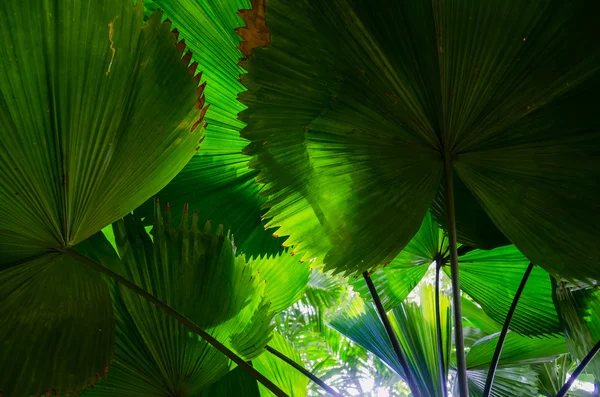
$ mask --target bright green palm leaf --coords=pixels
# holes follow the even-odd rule
[[[371,276],[374,284],[377,288],[384,307],[389,310],[399,305],[416,286],[423,277],[431,264],[439,254],[443,255],[447,253],[447,240],[431,214],[428,211],[418,231],[406,246],[385,268],[375,271]],[[355,291],[359,293],[363,299],[370,299],[370,293],[362,276],[358,275],[349,279]]]
[[[263,199],[258,196],[263,187],[254,183],[257,172],[248,168],[249,158],[241,153],[248,142],[239,136],[239,131],[244,125],[238,118],[238,113],[246,108],[237,99],[237,95],[245,90],[238,77],[245,71],[238,64],[242,54],[238,49],[240,39],[235,30],[244,24],[236,11],[250,8],[250,0],[228,0],[217,3],[203,0],[179,0],[173,1],[156,0],[145,3],[149,10],[160,8],[179,31],[181,37],[185,39],[193,54],[192,58],[203,72],[202,79],[208,83],[205,89],[205,94],[212,107],[206,112],[207,129],[202,148],[172,181],[156,195],[163,202],[169,202],[176,208],[188,203],[194,208],[203,208],[202,221],[209,220],[235,231],[233,236],[238,250],[250,256],[280,253],[282,240],[272,238],[273,231],[266,231],[261,220]],[[150,220],[153,207],[153,200],[148,200],[139,210],[140,215]],[[174,214],[174,220],[178,221],[178,214]]]
[[[348,273],[363,271],[391,260],[411,240],[440,186],[444,156],[449,157],[457,174],[475,200],[501,232],[533,261],[551,272],[583,278],[600,275],[592,259],[600,256],[596,239],[600,222],[598,157],[600,121],[596,116],[600,83],[600,48],[588,40],[600,33],[593,17],[599,5],[591,0],[582,0],[575,4],[552,0],[530,3],[518,1],[396,2],[392,1],[340,0],[321,2],[269,1],[266,18],[272,36],[269,48],[255,50],[243,80],[249,90],[240,97],[250,108],[241,114],[247,125],[241,134],[251,141],[247,152],[254,156],[251,165],[261,171],[257,180],[266,184],[269,226],[279,227],[278,235],[292,235],[286,242],[307,258],[322,258],[329,268]]]
[[[137,207],[160,189],[179,172],[195,152],[203,130],[203,94],[188,68],[189,56],[182,57],[183,45],[177,45],[170,24],[160,23],[160,14],[153,15],[143,26],[143,4],[114,0],[90,3],[46,1],[26,3],[10,0],[0,6],[0,23],[3,39],[0,45],[0,71],[4,77],[0,83],[0,209],[4,215],[0,221],[0,263],[4,264],[44,252],[76,244]]]
[[[328,323],[331,327],[375,355],[390,367],[400,376],[405,380],[405,375],[394,351],[384,327],[375,310],[370,304],[365,304],[361,299],[357,298],[353,303],[351,311],[347,313],[340,313],[332,317]]]
[[[261,278],[265,280],[268,285],[266,285],[267,294],[271,307],[274,312],[279,312],[290,306],[301,298],[308,284],[311,271],[307,263],[302,263],[296,258],[284,253],[279,255],[259,257],[247,260],[251,267],[259,273]]]
[[[488,316],[501,325],[505,319],[529,261],[515,246],[509,245],[489,250],[459,250],[459,260],[461,289],[480,305]],[[440,255],[444,264],[449,263],[448,242],[443,231],[437,224],[432,215],[427,213],[419,230],[399,255],[385,267],[374,272],[371,276],[385,306],[388,310],[403,301],[422,278],[433,261]],[[547,272],[536,266],[530,276],[520,299],[511,324],[511,330],[530,335],[539,335],[559,332],[560,328],[559,322],[552,298],[552,286]],[[364,281],[360,278],[350,279],[356,291],[364,298],[369,297],[369,292]],[[443,269],[450,278],[450,268],[444,265]]]
[[[463,317],[463,326],[475,328],[481,331],[486,335],[494,334],[501,331],[502,325],[492,319],[479,307],[469,300],[461,296],[461,305]]]
[[[435,292],[432,286],[426,286],[421,289],[420,296],[420,304],[412,303],[404,303],[393,310],[392,324],[398,336],[401,346],[407,357],[411,371],[415,374],[421,388],[420,395],[432,397],[442,395],[440,372],[440,366],[436,322],[435,299]],[[443,365],[446,371],[446,379],[449,366],[452,339],[451,334],[452,330],[450,308],[450,297],[441,293],[439,298],[440,304],[440,323],[442,335],[442,344],[444,361]]]
[[[503,323],[529,262],[513,245],[489,250],[477,250],[471,251],[459,257],[460,277],[461,289],[482,307],[486,314],[500,324]],[[513,331],[528,335],[539,335],[559,332],[560,328],[558,317],[552,299],[552,287],[548,273],[537,265],[532,271],[528,279],[513,316],[510,327]],[[450,276],[450,269],[446,266],[443,270]]]
[[[506,338],[498,365],[502,367],[511,367],[552,361],[559,355],[566,353],[567,347],[565,340],[562,336],[548,336],[541,338],[533,338],[519,335],[513,332],[509,332]],[[499,334],[494,334],[485,337],[472,346],[467,355],[467,369],[487,369],[490,363],[497,344]]]
[[[17,267],[12,267],[0,272],[0,316],[2,323],[0,330],[0,389],[6,397],[19,397],[55,392],[59,395],[80,392],[104,375],[111,361],[115,334],[112,302],[107,284],[98,273],[68,256],[56,253],[44,255]]]
[[[529,397],[537,395],[536,383],[537,379],[536,373],[530,367],[515,367],[511,368],[499,368],[496,372],[493,388],[490,395],[493,397]],[[475,397],[482,397],[487,375],[487,370],[469,370],[468,368],[467,373],[468,379],[469,395]],[[458,395],[455,392],[454,396]]]
[[[270,353],[266,353],[253,360],[253,366],[266,377],[271,380],[291,397],[306,397],[309,379],[291,366]],[[269,345],[302,366],[303,364],[302,360],[298,352],[291,343],[278,333],[275,333]],[[274,395],[262,385],[259,385],[260,393],[261,397],[271,397]]]

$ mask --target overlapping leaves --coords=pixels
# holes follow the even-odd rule
[[[103,256],[106,265],[120,271],[123,275],[204,328],[210,334],[246,360],[256,359],[270,340],[273,315],[299,298],[308,279],[307,268],[288,269],[287,278],[275,279],[273,269],[282,265],[275,260],[255,259],[247,263],[242,255],[235,255],[235,249],[220,225],[214,232],[209,221],[200,229],[198,216],[195,212],[190,221],[186,206],[178,229],[173,226],[168,210],[163,217],[157,204],[152,239],[137,216],[129,215],[113,227],[120,255]],[[113,292],[117,321],[117,354],[111,376],[96,389],[97,395],[126,396],[159,396],[174,394],[195,396],[227,374],[232,368],[230,361],[218,351],[166,314],[124,287],[114,286]],[[271,300],[278,306],[274,311]]]
[[[488,250],[470,250],[465,247],[459,249],[459,273],[461,289],[480,305],[487,314],[498,323],[503,323],[529,262],[518,250],[515,246],[510,245]],[[444,264],[449,262],[448,240],[431,215],[427,214],[418,232],[400,254],[385,267],[374,272],[371,276],[378,288],[382,301],[387,309],[393,308],[403,301],[422,278],[431,264],[438,259]],[[559,321],[552,298],[552,287],[549,275],[542,268],[534,267],[520,299],[511,324],[511,330],[528,335],[552,334],[560,331]],[[362,278],[351,279],[355,289],[364,297],[370,295]],[[449,268],[444,265],[443,270],[450,276]]]
[[[0,209],[0,292],[2,296],[4,359],[0,388],[7,396],[36,395],[40,393],[72,393],[80,391],[102,377],[112,354],[114,334],[114,321],[108,287],[101,277],[63,252],[135,208],[167,183],[195,153],[204,128],[204,92],[193,75],[197,65],[189,65],[191,55],[171,31],[171,24],[161,22],[160,13],[153,14],[144,24],[142,3],[112,0],[90,3],[67,1],[18,2],[10,0],[0,4],[0,73],[3,77],[0,83]]]
[[[587,39],[600,33],[592,16],[599,10],[597,2],[585,0],[574,3],[550,0],[531,3],[516,1],[397,2],[389,0],[338,0],[322,2],[278,0],[269,2],[266,17],[271,36],[270,48],[255,50],[243,80],[249,90],[241,98],[250,108],[241,114],[248,126],[241,133],[251,142],[246,151],[253,156],[252,166],[260,170],[258,181],[266,184],[269,226],[279,227],[278,235],[291,235],[287,242],[307,258],[322,258],[330,269],[350,273],[363,271],[392,260],[411,239],[440,188],[445,161],[467,189],[463,197],[473,209],[457,213],[457,224],[470,230],[458,230],[464,241],[488,248],[503,244],[503,236],[486,228],[492,223],[532,261],[553,273],[582,278],[600,276],[593,259],[600,256],[598,243],[600,208],[598,202],[598,158],[600,122],[596,116],[600,78],[600,48]],[[476,212],[485,213],[489,221],[477,222]]]

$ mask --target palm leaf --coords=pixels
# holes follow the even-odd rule
[[[101,377],[112,354],[114,324],[108,287],[99,275],[92,274],[87,266],[55,252],[77,244],[136,207],[161,188],[182,168],[197,148],[203,129],[204,99],[194,75],[195,65],[189,67],[189,52],[181,59],[185,48],[156,13],[143,24],[143,6],[115,0],[98,3],[60,2],[49,0],[41,2],[3,2],[0,8],[0,19],[4,39],[0,44],[0,68],[4,77],[0,83],[0,210],[4,214],[0,220],[0,288],[6,320],[3,324],[6,358],[13,360],[1,380],[0,388],[9,395],[28,395],[43,392],[71,393]],[[28,337],[36,337],[36,345],[32,344]],[[47,365],[48,357],[53,357],[51,367]]]
[[[227,397],[237,395],[246,397],[260,397],[258,386],[256,381],[241,369],[237,368],[230,372],[218,381],[213,384],[200,393],[197,397]]]
[[[169,210],[164,216],[156,205],[152,239],[137,216],[131,214],[113,226],[120,257],[114,252],[108,255],[110,244],[102,234],[96,239],[103,239],[104,250],[95,249],[95,257],[114,269],[119,269],[123,275],[205,328],[207,332],[246,360],[252,360],[260,355],[271,338],[274,310],[270,302],[275,302],[280,310],[293,302],[306,283],[308,276],[303,280],[304,268],[288,269],[288,277],[275,277],[274,269],[283,265],[275,259],[256,259],[246,263],[243,255],[235,256],[235,248],[220,225],[215,233],[208,221],[202,231],[198,226],[198,216],[195,212],[190,225],[186,205],[179,228],[173,228]],[[161,396],[174,394],[193,397],[227,374],[232,368],[230,361],[218,351],[173,319],[140,297],[123,287],[115,285],[113,292],[117,315],[117,354],[112,376],[94,391],[99,395],[124,396]]]
[[[194,75],[196,64],[188,70],[190,53],[180,60],[185,43],[177,44],[169,24],[161,23],[159,12],[143,24],[143,6],[115,0],[95,4],[65,3],[52,0],[27,4],[11,0],[2,4],[0,21],[5,30],[0,44],[1,64],[4,78],[0,84],[0,129],[2,136],[0,149],[0,209],[4,214],[0,222],[0,266],[31,256],[78,243],[134,209],[167,184],[194,154],[203,131],[204,97]]]
[[[57,254],[47,254],[21,265],[0,272],[0,315],[2,322],[0,329],[0,369],[0,390],[8,397],[28,396],[48,393],[67,394],[84,390],[105,375],[111,360],[115,335],[112,303],[107,284],[98,273],[67,255]]]
[[[553,360],[560,355],[566,353],[567,349],[565,339],[561,336],[550,336],[543,338],[531,338],[511,332],[507,334],[498,366],[503,367],[513,367],[538,363],[548,362]],[[468,369],[487,369],[490,363],[497,344],[499,334],[493,334],[483,338],[471,347],[466,357]]]
[[[291,236],[286,242],[307,258],[322,258],[329,269],[349,273],[360,273],[393,259],[417,231],[440,186],[443,167],[446,159],[474,199],[467,199],[485,212],[494,225],[532,261],[550,272],[580,278],[600,276],[600,271],[591,258],[600,256],[596,238],[599,234],[598,160],[600,120],[595,115],[599,100],[595,93],[600,86],[600,48],[588,42],[600,32],[592,16],[599,6],[592,0],[583,0],[575,4],[552,0],[533,3],[497,1],[411,2],[344,0],[321,2],[278,0],[269,2],[265,17],[272,36],[269,49],[255,48],[243,80],[250,91],[242,94],[242,101],[251,107],[240,115],[247,124],[241,134],[250,141],[247,152],[254,156],[251,165],[261,171],[257,180],[266,184],[269,227],[279,227],[277,234]],[[470,220],[458,219],[457,224],[468,224]]]
[[[104,260],[113,260],[112,268],[121,267],[124,275],[196,322],[208,327],[207,332],[246,359],[251,359],[260,353],[270,339],[272,312],[264,298],[264,283],[242,257],[235,257],[232,243],[222,233],[222,226],[213,234],[210,223],[201,231],[198,226],[198,217],[194,216],[189,225],[187,209],[177,230],[172,225],[168,214],[165,220],[157,207],[153,239],[146,233],[141,221],[130,215],[113,226],[121,258],[114,253],[111,259],[104,255]],[[231,364],[225,356],[173,319],[124,287],[115,285],[113,291],[117,316],[117,354],[112,375],[93,392],[99,395],[122,396],[160,396],[178,393],[193,396],[229,372]]]
[[[252,362],[254,366],[259,372],[264,374],[292,397],[306,397],[307,393],[308,378],[270,353],[264,353]],[[298,352],[291,343],[278,333],[275,333],[269,345],[302,366],[302,361]],[[261,397],[270,397],[274,395],[263,386],[259,384],[260,393]]]
[[[529,397],[537,395],[536,383],[537,379],[536,373],[530,367],[514,367],[512,368],[501,368],[497,370],[494,382],[494,386],[490,394],[493,397]],[[467,370],[469,395],[475,397],[482,397],[487,375],[487,370]],[[453,396],[457,396],[455,387]]]
[[[207,125],[206,136],[201,149],[170,183],[155,196],[164,202],[168,201],[176,208],[188,203],[194,208],[204,208],[201,221],[211,220],[217,224],[223,224],[226,229],[235,229],[234,238],[238,250],[250,256],[281,253],[283,240],[272,238],[273,231],[266,231],[261,220],[261,207],[265,200],[258,196],[263,187],[254,183],[257,172],[247,167],[248,157],[241,153],[247,142],[239,136],[239,131],[244,125],[236,116],[246,107],[237,100],[237,95],[245,90],[238,77],[245,71],[238,64],[242,54],[238,49],[240,39],[235,30],[244,25],[244,21],[237,14],[238,10],[250,8],[250,0],[228,0],[215,4],[209,1],[189,0],[178,0],[174,1],[156,0],[145,2],[149,12],[159,7],[178,30],[192,51],[192,58],[203,72],[202,79],[208,83],[205,89],[205,94],[211,106],[206,115]],[[149,200],[137,211],[151,224],[153,201]],[[174,214],[174,221],[178,222],[179,214]]]
[[[486,314],[496,322],[502,324],[506,317],[529,261],[515,246],[509,245],[489,250],[471,250],[463,249],[459,250],[460,283],[461,289],[480,305]],[[400,254],[385,267],[374,272],[371,276],[380,293],[382,301],[388,310],[401,302],[419,282],[431,264],[439,257],[444,265],[449,261],[448,240],[429,212],[425,217],[418,232]],[[539,335],[560,332],[560,325],[552,297],[552,286],[547,272],[538,267],[534,267],[516,309],[511,325],[513,331],[528,335]],[[368,290],[363,280],[351,279],[354,289],[364,297],[368,296]],[[449,266],[442,266],[445,273],[451,278]]]
[[[459,257],[460,277],[461,289],[480,305],[487,315],[500,324],[504,323],[507,314],[529,262],[513,245],[489,250],[477,250],[471,251]],[[552,285],[547,272],[536,265],[531,272],[517,306],[509,328],[516,332],[527,335],[540,335],[559,332],[560,324],[552,299]],[[445,266],[444,271],[450,276],[450,270]]]

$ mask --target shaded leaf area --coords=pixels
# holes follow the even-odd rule
[[[503,324],[529,261],[513,244],[489,250],[459,250],[459,273],[461,289],[478,304],[493,321]],[[448,240],[432,214],[428,213],[418,231],[403,251],[385,267],[374,272],[371,276],[379,292],[382,301],[388,310],[396,306],[405,299],[423,277],[431,264],[440,256],[443,265],[449,263]],[[542,335],[560,332],[560,325],[552,297],[552,285],[547,272],[539,267],[534,267],[519,301],[511,325],[511,330],[526,335]],[[370,296],[365,281],[357,278],[349,278],[354,288],[364,298]],[[451,278],[449,266],[443,266],[444,272]]]
[[[321,258],[329,269],[350,274],[367,270],[393,259],[412,238],[439,190],[444,157],[448,157],[467,194],[462,197],[478,209],[465,213],[457,222],[466,228],[459,234],[485,248],[501,244],[502,234],[530,259],[552,273],[582,279],[600,276],[600,271],[591,258],[600,256],[597,240],[600,221],[598,152],[600,123],[595,111],[600,100],[595,93],[600,87],[600,48],[587,39],[600,33],[593,16],[600,6],[592,0],[583,0],[575,4],[552,0],[531,3],[498,1],[414,2],[339,0],[323,2],[270,0],[265,17],[272,36],[269,48],[257,48],[248,62],[248,73],[242,80],[249,90],[241,95],[242,102],[250,107],[240,115],[247,124],[241,134],[250,141],[246,152],[254,157],[250,165],[260,171],[257,181],[265,184],[269,224],[306,258]],[[486,212],[488,219],[475,220],[476,214]],[[500,232],[486,230],[492,222]]]
[[[269,301],[273,300],[280,307],[289,306],[297,297],[298,283],[303,290],[300,268],[296,278],[290,268],[287,279],[274,278],[272,287],[264,275],[275,275],[270,266],[278,267],[282,265],[274,260],[245,262],[244,256],[236,256],[234,247],[220,225],[215,232],[209,222],[200,229],[197,214],[193,215],[190,222],[186,207],[179,228],[173,227],[169,210],[163,215],[156,205],[152,240],[137,215],[130,215],[114,224],[113,228],[120,257],[114,251],[110,254],[110,244],[103,234],[98,234],[93,245],[83,246],[82,251],[91,257],[114,269],[187,317],[246,360],[253,360],[263,352],[272,335],[274,310]],[[232,369],[232,364],[225,356],[173,319],[124,287],[114,285],[113,292],[117,322],[117,351],[111,376],[93,391],[99,395],[122,396],[154,396],[177,395],[194,397],[224,376]]]
[[[455,215],[457,226],[457,238],[459,242],[465,245],[482,249],[491,249],[510,244],[510,241],[498,229],[478,203],[477,200],[460,179],[454,171],[453,176],[453,188],[455,208]],[[434,199],[430,209],[437,222],[442,225],[445,230],[448,230],[448,219],[446,211],[445,192],[444,186],[440,185],[439,189]]]
[[[115,331],[112,302],[108,286],[98,273],[67,255],[55,253],[43,255],[22,265],[0,271],[0,316],[2,323],[0,330],[0,389],[5,397],[18,397],[50,393],[60,395],[84,391],[106,375],[113,354]]]
[[[257,382],[248,374],[239,368],[236,368],[219,380],[210,386],[198,395],[198,397],[228,397],[237,395],[247,397],[261,397]]]
[[[250,0],[231,0],[218,3],[202,0],[177,0],[173,1],[155,0],[146,2],[146,14],[157,8],[164,10],[164,17],[169,19],[192,51],[192,60],[198,62],[202,81],[206,83],[205,94],[211,106],[206,115],[207,124],[206,138],[201,145],[201,149],[169,184],[155,196],[163,202],[169,202],[176,208],[188,203],[195,208],[204,208],[201,221],[211,220],[217,224],[223,224],[226,230],[231,230],[238,250],[250,256],[281,253],[283,239],[273,239],[273,230],[266,231],[262,217],[261,205],[266,201],[258,196],[264,187],[253,183],[258,171],[249,169],[247,165],[249,158],[241,153],[248,142],[239,136],[239,131],[245,124],[238,120],[238,114],[246,107],[237,100],[238,94],[245,90],[238,77],[246,71],[238,64],[242,54],[238,49],[240,38],[235,31],[246,23],[237,15],[238,10],[250,8]],[[153,203],[151,199],[138,209],[140,216],[146,217],[146,224],[151,224]],[[179,214],[174,214],[174,220],[178,221]]]
[[[253,366],[260,372],[272,381],[291,397],[306,397],[309,379],[291,366],[272,354],[267,352],[253,360]],[[283,336],[275,332],[273,335],[273,339],[269,342],[269,346],[280,352],[300,365],[304,365],[299,353],[290,342],[286,340]],[[258,385],[261,397],[271,397],[275,395],[268,390],[262,385]]]
[[[439,368],[440,364],[437,349],[437,339],[435,319],[434,293],[432,287],[424,287],[421,294],[421,307],[415,303],[404,303],[394,310],[390,320],[417,384],[409,386],[418,388],[419,395],[428,396],[437,396],[442,395]],[[374,354],[389,366],[400,376],[405,379],[405,375],[399,363],[387,334],[374,308],[357,298],[351,312],[343,313],[334,316],[329,322],[330,326]],[[446,296],[442,296],[440,300],[440,306],[442,334],[442,345],[444,349],[444,368],[448,369],[451,342],[450,299]]]
[[[18,260],[78,243],[134,209],[163,187],[178,173],[194,154],[203,133],[204,98],[202,88],[192,76],[197,65],[189,65],[191,53],[181,57],[186,45],[178,44],[169,24],[161,22],[159,12],[143,23],[143,5],[114,0],[99,3],[63,2],[52,0],[21,2],[12,0],[3,2],[0,8],[0,29],[3,39],[0,45],[0,71],[4,77],[0,83],[0,210],[0,266],[5,267]]]
[[[554,296],[556,307],[561,319],[561,324],[563,328],[564,336],[567,342],[568,350],[572,357],[578,362],[584,358],[592,349],[595,344],[600,340],[600,294],[596,289],[580,288],[561,282],[554,283]],[[585,372],[593,375],[595,379],[600,380],[600,359],[597,355],[586,367]]]

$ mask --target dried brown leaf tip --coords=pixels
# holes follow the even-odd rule
[[[237,33],[244,41],[240,43],[239,48],[242,53],[246,58],[250,56],[254,48],[263,47],[269,47],[271,40],[271,34],[266,24],[265,11],[265,0],[251,0],[252,9],[246,9],[238,11],[238,15],[243,19],[246,25],[245,27],[241,27],[236,30]]]

